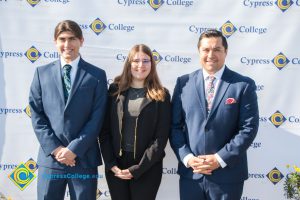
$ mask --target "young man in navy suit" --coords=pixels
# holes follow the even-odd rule
[[[198,42],[198,48],[200,56],[200,61],[202,68],[190,74],[185,75],[178,78],[174,91],[172,101],[172,130],[170,136],[170,143],[179,161],[178,168],[178,173],[180,176],[180,200],[240,200],[242,194],[244,182],[248,177],[247,158],[246,152],[257,134],[259,121],[257,95],[256,94],[256,86],[253,80],[230,70],[225,64],[225,59],[227,55],[228,45],[225,37],[218,30],[208,30],[201,35]]]
[[[96,200],[98,166],[102,164],[98,141],[97,137],[102,126],[107,98],[107,81],[105,72],[101,69],[90,64],[83,60],[79,54],[79,50],[82,45],[84,40],[81,29],[76,22],[70,20],[66,20],[61,22],[56,26],[54,34],[54,41],[60,55],[60,59],[36,69],[30,90],[29,101],[34,131],[40,144],[38,159],[39,170],[38,171],[38,199],[63,200],[65,195],[66,186],[68,185],[70,196],[72,200]]]

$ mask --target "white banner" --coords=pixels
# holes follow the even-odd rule
[[[29,89],[35,68],[59,58],[53,40],[54,29],[58,22],[67,19],[75,20],[82,28],[85,40],[81,52],[82,57],[87,61],[105,70],[110,83],[113,78],[121,73],[124,61],[131,47],[136,44],[143,43],[151,47],[158,60],[158,72],[163,84],[172,92],[177,77],[200,68],[197,47],[199,35],[208,28],[218,28],[228,38],[229,52],[226,63],[230,68],[255,80],[257,85],[257,93],[259,98],[260,124],[258,135],[248,151],[249,177],[245,184],[242,200],[284,200],[283,182],[290,170],[286,168],[287,164],[300,165],[299,149],[300,143],[300,94],[298,88],[300,84],[300,48],[299,32],[300,0],[285,1],[281,0],[126,0],[0,0],[0,198],[14,200],[27,200],[36,199],[36,189],[38,170],[36,172],[34,163],[37,159],[38,144],[27,111]],[[157,200],[179,200],[177,161],[172,150],[167,146],[167,155],[164,161],[163,178],[158,195]],[[104,175],[103,167],[101,165],[98,179],[99,199],[110,199]],[[17,172],[31,168],[25,183],[18,179]],[[65,199],[70,199],[67,191]]]

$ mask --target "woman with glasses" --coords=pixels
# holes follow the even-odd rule
[[[171,107],[169,93],[161,84],[157,74],[155,61],[150,48],[143,44],[139,44],[134,46],[130,51],[128,56],[125,62],[122,74],[116,77],[114,81],[109,88],[109,96],[105,127],[102,130],[100,136],[100,144],[105,164],[105,169],[106,177],[112,200],[154,200],[161,182],[162,174],[162,161],[165,154],[164,150],[167,142],[170,129]]]

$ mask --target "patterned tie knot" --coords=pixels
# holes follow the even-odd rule
[[[72,67],[71,65],[66,64],[65,66],[64,64],[63,71],[64,69],[64,74],[67,74],[65,75],[70,76],[70,74]]]
[[[212,75],[209,75],[207,78],[209,82],[209,83],[213,83],[216,78]]]

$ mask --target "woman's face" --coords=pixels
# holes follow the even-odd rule
[[[146,54],[140,51],[141,52],[137,52],[134,56],[131,63],[131,72],[133,81],[144,81],[147,77],[149,74],[151,70],[151,58]]]

